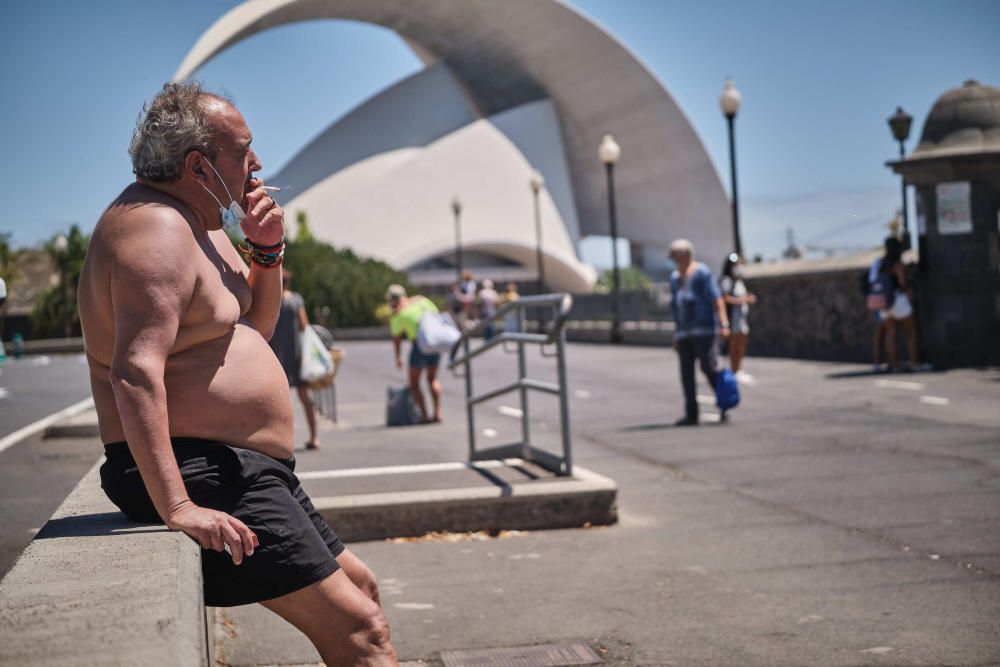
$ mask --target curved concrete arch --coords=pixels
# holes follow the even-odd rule
[[[621,234],[633,241],[662,247],[677,235],[690,237],[709,262],[720,262],[730,245],[728,201],[718,176],[694,130],[665,88],[623,45],[577,11],[556,0],[465,0],[461,2],[426,0],[250,0],[225,14],[198,40],[174,76],[183,79],[226,47],[271,27],[315,19],[348,19],[376,24],[393,30],[410,43],[418,46],[422,60],[434,59],[444,62],[464,88],[475,111],[484,117],[548,97],[556,108],[573,183],[573,193],[582,235],[604,234],[607,229],[605,174],[595,154],[602,134],[612,132],[624,151],[616,176]]]

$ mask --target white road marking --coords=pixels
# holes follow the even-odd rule
[[[697,395],[696,398],[697,403],[704,405],[715,405],[717,399],[713,396],[705,395]]]
[[[94,403],[92,396],[19,429],[0,439],[0,453],[20,441],[45,429],[57,421],[73,416],[93,407]]]
[[[861,653],[880,655],[888,654],[896,650],[892,647],[884,646],[880,646],[867,649],[861,651]]]
[[[435,608],[434,604],[426,603],[395,603],[393,606],[396,608],[406,610],[430,610]]]
[[[946,406],[950,404],[950,399],[943,397],[925,395],[920,397],[920,402],[926,404],[931,405]]]
[[[704,421],[716,423],[721,421],[720,414],[709,412],[705,412],[707,413],[702,413],[701,417]]]
[[[875,386],[880,388],[897,389],[912,391],[921,391],[926,386],[922,383],[896,380],[889,380],[881,379],[879,380],[875,380]]]
[[[5,398],[10,395],[10,393],[7,389],[0,387],[0,399],[1,399]]]
[[[496,409],[502,415],[514,418],[523,418],[523,411],[520,409],[508,406],[501,405]]]
[[[592,395],[590,391],[581,389],[575,391],[575,395],[579,398],[584,399],[589,399]]]
[[[27,365],[32,366],[45,366],[50,364],[51,360],[49,356],[45,355],[39,355],[41,356],[33,357],[29,360]]]
[[[490,428],[484,428],[482,431],[483,436],[490,438],[494,438],[498,437],[498,431],[494,429]]]
[[[523,463],[523,459],[506,459],[502,461],[489,460],[472,463],[458,462],[451,462],[360,468],[332,470],[308,471],[295,474],[300,480],[311,479],[345,478],[397,474],[403,474],[423,472],[444,472],[462,470],[470,468],[490,469],[503,467],[507,465],[518,465]]]

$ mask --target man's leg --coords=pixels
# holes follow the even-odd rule
[[[718,370],[718,347],[714,336],[699,336],[694,338],[692,342],[696,353],[700,363],[700,368],[708,381],[713,393],[715,392]]]
[[[682,338],[677,341],[676,348],[678,353],[680,373],[685,400],[685,414],[687,419],[697,422],[699,416],[698,407],[696,400],[695,387],[694,365],[696,356],[690,338]]]
[[[353,584],[377,604],[381,607],[380,595],[375,575],[366,564],[349,550],[345,549],[336,558],[339,564]]]
[[[440,381],[437,378],[438,366],[432,365],[427,368],[427,378],[431,393],[434,410],[434,421],[442,421],[441,402],[441,397],[442,389]]]
[[[299,385],[296,389],[306,415],[310,436],[308,443],[309,448],[319,448],[319,443],[317,435],[317,425],[315,405],[312,399],[307,386],[303,385]]]
[[[306,635],[316,648],[327,666],[346,665],[370,667],[394,666],[398,664],[396,654],[390,640],[388,625],[378,605],[356,586],[342,568],[321,581],[289,594],[262,602],[263,606],[279,615]]]
[[[423,395],[420,385],[420,376],[423,369],[417,368],[413,368],[412,365],[409,369],[409,384],[413,400],[420,412],[423,419],[428,418]]]

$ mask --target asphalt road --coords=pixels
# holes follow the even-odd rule
[[[0,452],[0,576],[6,573],[16,558],[76,484],[98,458],[102,451],[99,443],[92,439],[44,439],[40,432],[18,441]],[[89,397],[90,391],[87,368],[82,355],[54,355],[50,356],[29,356],[0,366],[0,439]]]
[[[614,527],[536,532],[500,539],[449,541],[436,539],[351,545],[380,575],[385,608],[401,659],[435,661],[440,650],[524,645],[572,639],[587,639],[613,665],[1000,665],[1000,372],[985,370],[871,377],[862,366],[752,359],[746,367],[756,376],[730,423],[675,430],[670,423],[683,412],[675,356],[667,349],[575,345],[570,348],[571,409],[576,462],[618,481],[621,522]],[[463,459],[467,448],[460,381],[446,376],[446,420],[442,426],[383,429],[385,385],[400,382],[387,343],[349,343],[339,386],[341,425],[323,427],[324,450],[298,454],[299,471]],[[225,610],[227,656],[233,665],[300,664],[317,660],[312,648],[278,619],[257,606]],[[480,408],[476,424],[484,443],[517,437],[516,395]],[[511,380],[514,359],[500,355],[485,358],[475,374],[478,391]],[[555,401],[532,402],[533,428],[544,446],[558,446]],[[551,379],[550,362],[531,360],[541,379]]]
[[[351,546],[380,576],[384,605],[402,659],[435,662],[440,650],[524,645],[572,639],[585,639],[613,665],[1000,665],[1000,371],[960,371],[902,376],[870,376],[859,366],[752,359],[746,367],[757,378],[727,424],[708,422],[694,430],[668,426],[682,411],[675,356],[666,349],[575,345],[569,349],[575,461],[618,482],[621,522],[606,528],[532,532],[503,538],[360,543]],[[460,381],[446,375],[446,420],[442,426],[383,429],[385,385],[402,382],[386,343],[349,343],[339,385],[341,425],[323,424],[323,450],[298,453],[299,471],[464,459],[467,447]],[[11,518],[58,495],[52,474],[77,479],[99,453],[99,443],[30,439],[0,454],[0,522],[6,535]],[[303,638],[258,606],[226,610],[226,654],[233,665],[308,664],[317,658]],[[484,443],[501,442],[518,434],[515,396],[495,400],[477,412],[477,429]],[[531,405],[532,427],[543,447],[559,443],[555,402],[545,396]],[[497,354],[477,365],[477,390],[499,385],[513,377],[513,359]],[[531,367],[541,380],[551,379],[550,363],[533,357]]]

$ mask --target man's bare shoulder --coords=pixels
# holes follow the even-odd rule
[[[191,225],[178,205],[172,205],[166,197],[153,195],[143,197],[143,192],[137,192],[129,187],[106,210],[96,225],[91,241],[91,249],[99,252],[105,259],[127,263],[137,260],[147,262],[155,258],[180,260],[189,255],[196,245]]]

